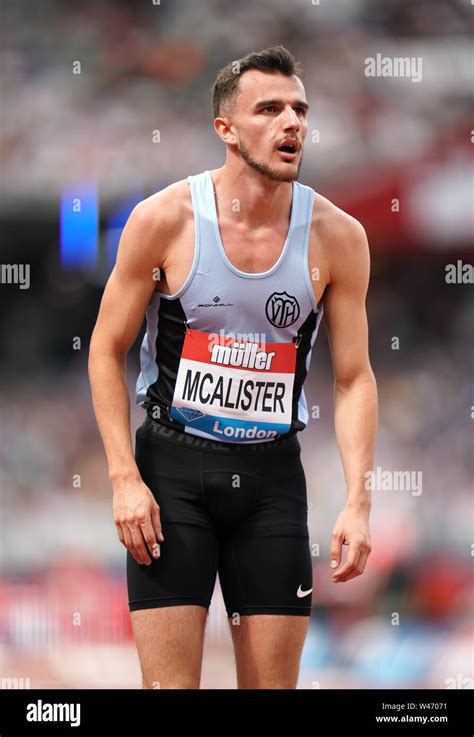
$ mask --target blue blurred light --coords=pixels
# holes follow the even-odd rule
[[[66,188],[62,191],[60,207],[60,256],[62,268],[70,269],[94,266],[97,261],[98,229],[98,206],[97,189],[95,184],[82,182]]]
[[[106,257],[107,265],[110,269],[115,264],[120,237],[123,229],[130,214],[134,208],[143,197],[143,192],[138,190],[133,193],[117,207],[117,209],[110,213],[107,222],[106,249]]]

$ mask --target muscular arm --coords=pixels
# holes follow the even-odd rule
[[[142,202],[131,214],[121,236],[116,263],[104,291],[96,324],[91,338],[88,367],[94,408],[100,432],[103,440],[109,467],[109,475],[112,480],[119,477],[139,477],[133,454],[130,429],[130,406],[126,378],[126,358],[142,324],[147,304],[156,285],[153,269],[159,268],[162,264],[156,241],[156,227],[152,225],[151,213]]]
[[[334,575],[334,581],[345,581],[363,572],[370,549],[368,522],[370,510],[370,492],[365,489],[365,474],[372,469],[377,421],[377,396],[376,383],[370,364],[368,352],[368,329],[365,303],[370,269],[368,245],[364,230],[358,222],[346,215],[335,227],[333,247],[329,258],[330,270],[330,283],[325,296],[325,312],[334,376],[334,403],[336,435],[344,470],[347,492],[346,504],[334,528],[331,558],[333,568],[341,563],[342,544],[350,545],[347,561]]]
[[[173,238],[174,208],[163,195],[162,201],[152,198],[139,204],[129,217],[120,240],[116,263],[104,291],[96,324],[91,338],[88,367],[94,410],[106,453],[113,490],[114,519],[119,539],[139,563],[151,565],[148,549],[156,559],[161,554],[156,539],[163,543],[159,507],[152,493],[142,480],[133,453],[130,428],[130,405],[126,377],[126,358],[142,324],[147,305],[159,278],[159,269],[165,266],[164,245]]]

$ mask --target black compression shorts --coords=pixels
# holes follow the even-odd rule
[[[139,564],[127,549],[127,580],[130,611],[167,606],[193,604],[209,607],[218,573],[228,616],[259,614],[288,614],[309,616],[311,612],[312,564],[307,521],[306,479],[300,457],[301,448],[296,434],[267,443],[238,444],[208,440],[166,427],[148,416],[136,432],[135,458],[142,478],[159,503],[164,540],[161,544],[161,556],[149,565]]]

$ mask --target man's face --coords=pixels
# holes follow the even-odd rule
[[[308,130],[307,113],[308,107],[303,84],[297,76],[287,76],[280,73],[266,73],[259,70],[252,69],[245,72],[240,80],[234,103],[230,124],[238,140],[237,144],[239,152],[246,163],[251,167],[272,180],[290,182],[298,179],[302,160],[302,146]],[[293,143],[293,154],[281,148]]]

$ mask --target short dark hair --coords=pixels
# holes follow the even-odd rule
[[[214,118],[219,117],[222,105],[225,113],[230,115],[234,107],[235,95],[238,89],[239,79],[244,72],[250,69],[256,69],[271,73],[279,72],[288,76],[295,75],[302,79],[304,75],[303,65],[282,45],[278,45],[256,52],[249,53],[239,60],[232,61],[220,70],[212,87],[212,111]]]

